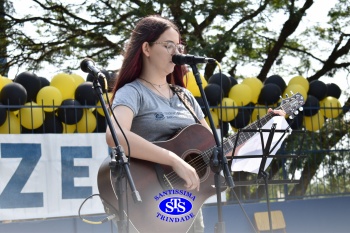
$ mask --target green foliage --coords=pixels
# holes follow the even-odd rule
[[[107,66],[109,62],[122,54],[126,42],[136,22],[142,17],[152,14],[159,14],[169,17],[175,21],[181,29],[184,43],[187,45],[188,53],[212,57],[222,63],[224,70],[233,75],[241,76],[245,65],[253,64],[257,67],[262,67],[261,73],[251,73],[263,81],[271,69],[279,71],[281,75],[296,75],[295,70],[288,65],[288,58],[292,58],[301,64],[297,67],[298,73],[305,74],[311,70],[316,73],[322,68],[325,54],[331,55],[335,50],[334,44],[341,35],[341,30],[348,22],[347,15],[349,4],[345,1],[340,1],[334,9],[329,9],[330,22],[328,27],[317,25],[313,27],[304,27],[303,21],[313,4],[308,0],[291,1],[273,0],[230,1],[226,0],[178,1],[160,0],[156,2],[152,1],[109,1],[105,0],[93,1],[89,0],[83,1],[32,0],[27,3],[29,7],[24,17],[18,16],[10,5],[6,5],[5,12],[7,22],[12,26],[7,28],[7,38],[11,46],[8,56],[7,66],[29,66],[29,70],[35,70],[41,67],[41,63],[49,63],[62,67],[66,70],[78,68],[80,59],[87,56],[97,60],[100,66]],[[322,59],[316,44],[316,39],[325,41],[329,45],[323,50]],[[340,66],[334,61],[327,69],[328,74],[335,75]],[[215,67],[206,67],[204,76],[208,78],[213,74]],[[301,28],[301,32],[297,35],[294,28]],[[345,68],[345,63],[339,68]]]

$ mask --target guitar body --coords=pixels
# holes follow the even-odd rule
[[[178,233],[187,232],[191,226],[198,212],[205,201],[211,196],[216,194],[216,190],[214,184],[214,174],[210,168],[209,162],[211,154],[205,153],[201,153],[216,145],[210,130],[201,125],[195,124],[182,129],[175,137],[167,141],[153,143],[165,149],[171,150],[195,168],[201,180],[200,191],[193,190],[189,191],[184,187],[184,181],[177,176],[169,166],[157,165],[158,169],[155,168],[156,164],[148,161],[132,158],[130,161],[130,170],[135,186],[141,197],[142,203],[135,203],[132,197],[131,191],[128,185],[127,192],[122,192],[122,197],[127,196],[127,204],[124,200],[124,209],[128,211],[130,222],[140,233],[157,232],[174,232]],[[117,196],[115,192],[115,179],[111,174],[109,164],[111,158],[107,158],[100,167],[98,174],[98,187],[102,201],[108,214],[116,213],[119,209]],[[224,191],[226,188],[223,184],[220,191]],[[125,178],[123,178],[123,185],[125,186]],[[222,184],[225,179],[221,177]]]

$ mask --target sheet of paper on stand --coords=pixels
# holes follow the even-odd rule
[[[232,171],[244,171],[258,174],[261,161],[261,158],[247,158],[243,159],[233,159],[231,167]],[[235,156],[252,155],[263,155],[260,133],[257,133],[251,138],[243,145]],[[272,124],[276,122],[276,130],[284,130],[289,126],[287,122],[283,116],[275,116],[262,127],[264,129],[271,129]],[[275,132],[272,141],[270,149],[272,149],[284,133],[279,132]],[[288,134],[285,134],[283,138],[270,154],[271,155],[275,155],[284,140]],[[263,139],[265,146],[270,133],[271,132],[263,132]],[[267,158],[264,170],[271,164],[272,158]],[[244,134],[244,131],[240,133]]]

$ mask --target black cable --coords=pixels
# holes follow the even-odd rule
[[[89,224],[93,224],[95,225],[104,223],[109,221],[115,218],[116,218],[116,214],[114,214],[110,215],[103,219],[99,221],[93,221],[85,219],[81,216],[81,213],[80,213],[83,206],[88,199],[90,199],[95,196],[101,196],[98,194],[95,194],[91,195],[84,200],[80,206],[78,211],[78,215],[80,219],[84,222],[88,223]]]
[[[239,199],[236,193],[233,188],[231,190],[235,197],[238,202],[239,205],[246,218],[254,230],[255,233],[259,233],[258,232],[254,226],[254,225],[247,214],[242,205],[242,204]]]

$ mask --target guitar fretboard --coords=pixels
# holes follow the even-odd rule
[[[237,134],[231,135],[223,141],[223,148],[224,154],[226,154],[232,150],[236,143],[236,147],[237,147],[244,143],[248,140],[255,135],[257,129],[261,128],[264,125],[271,119],[274,117],[274,113],[270,112],[265,115],[265,116],[261,118],[249,125],[242,129],[244,133],[239,133],[239,136],[237,140]],[[253,130],[251,131],[248,130]]]

